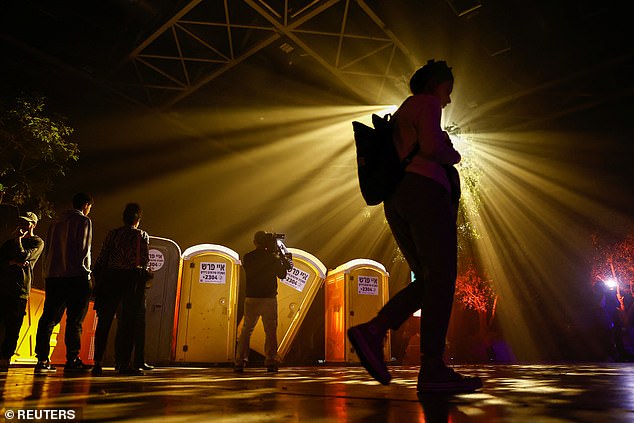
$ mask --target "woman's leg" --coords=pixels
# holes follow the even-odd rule
[[[137,317],[144,298],[144,285],[135,272],[130,272],[127,276],[127,286],[124,292],[121,307],[120,321],[117,328],[122,332],[116,335],[120,340],[120,361],[119,365],[120,372],[128,371],[131,367],[131,357],[134,344],[134,339],[137,328]]]
[[[398,219],[388,218],[398,244],[416,276],[416,280],[393,298],[395,304],[388,304],[381,313],[390,312],[396,314],[392,321],[409,317],[397,313],[399,309],[410,312],[414,304],[421,307],[421,352],[423,356],[442,358],[454,296],[457,259],[457,243],[455,222],[451,206],[450,194],[440,184],[419,175],[407,174],[395,196],[394,202],[387,208],[386,215],[397,214]]]

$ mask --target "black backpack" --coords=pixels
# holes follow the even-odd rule
[[[352,122],[356,147],[359,184],[362,196],[368,205],[377,205],[388,199],[402,178],[406,167],[411,161],[419,149],[418,142],[410,153],[402,160],[400,159],[392,138],[392,123],[391,114],[386,114],[383,118],[373,113],[372,118],[373,128],[357,121]]]

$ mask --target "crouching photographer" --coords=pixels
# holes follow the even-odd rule
[[[265,335],[265,365],[268,372],[278,372],[279,361],[277,354],[277,282],[277,278],[284,279],[289,270],[293,267],[291,254],[287,251],[282,241],[284,235],[259,231],[254,236],[255,249],[244,256],[242,262],[246,275],[246,289],[243,326],[238,341],[235,362],[235,371],[240,373],[244,371],[248,356],[251,335],[260,317],[262,318]]]

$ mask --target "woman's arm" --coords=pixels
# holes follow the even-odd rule
[[[420,144],[420,154],[429,159],[440,164],[455,164],[461,161],[461,155],[455,150],[446,132],[440,128],[441,112],[440,103],[437,99],[428,97],[426,101],[421,103],[421,107],[416,121],[417,137]]]

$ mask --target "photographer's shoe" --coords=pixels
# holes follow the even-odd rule
[[[245,367],[247,363],[246,360],[241,361],[243,362],[237,363],[234,366],[234,367],[233,371],[236,373],[244,373],[244,367]]]
[[[87,372],[91,370],[92,366],[84,364],[81,359],[77,357],[72,360],[68,361],[67,361],[64,367],[64,372]]]
[[[380,330],[377,326],[371,323],[366,323],[357,326],[351,327],[347,332],[348,337],[354,349],[362,364],[372,377],[382,384],[387,386],[390,382],[391,376],[384,361],[383,344],[385,332]]]
[[[36,374],[40,374],[55,373],[56,371],[56,367],[52,365],[48,359],[46,360],[39,360],[36,365],[34,369],[34,373]]]

